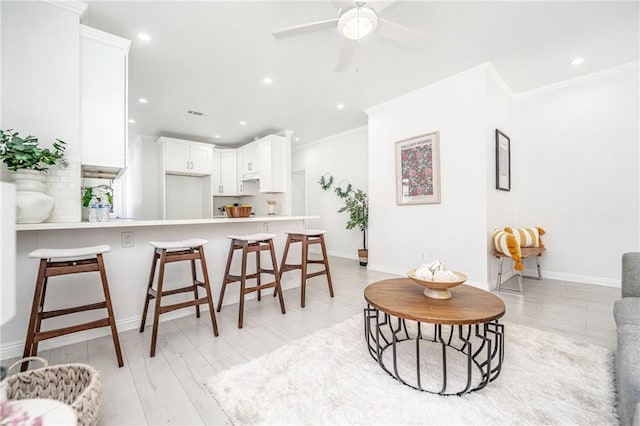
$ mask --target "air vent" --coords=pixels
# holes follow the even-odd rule
[[[189,110],[188,113],[189,114],[201,117],[205,117],[209,115],[208,114],[204,112],[192,110]]]

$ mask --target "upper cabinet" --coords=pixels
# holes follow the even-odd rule
[[[164,169],[166,174],[178,174],[200,176],[211,175],[213,170],[213,145],[170,138],[163,137],[159,139],[164,150]]]
[[[288,170],[290,152],[286,138],[278,135],[270,135],[257,140],[258,148],[259,168],[260,192],[286,192],[287,188]]]
[[[213,154],[213,175],[212,179],[213,183],[213,196],[236,196],[243,195],[238,192],[237,163],[237,151],[234,149],[214,149]]]
[[[239,162],[241,165],[241,180],[245,180],[258,179],[259,177],[260,162],[258,141],[255,141],[243,146],[238,149],[239,158]]]
[[[81,164],[107,170],[122,170],[126,165],[127,122],[128,56],[130,41],[86,26],[80,25],[80,132]]]

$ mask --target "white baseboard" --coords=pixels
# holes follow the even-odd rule
[[[43,351],[111,335],[108,327],[101,328],[83,331],[44,341],[39,344],[39,351]],[[24,340],[3,344],[0,350],[0,359],[6,359],[21,356],[24,349]],[[141,315],[118,321],[116,323],[119,334],[131,330],[138,329],[140,325]],[[186,308],[164,314],[160,318],[160,322],[168,321],[194,314],[193,309],[186,309]],[[283,290],[300,287],[299,281],[292,278],[288,279],[283,278],[282,286]],[[151,311],[148,315],[146,325],[152,325],[153,321]],[[226,300],[223,306],[234,304],[239,302],[236,300]],[[246,297],[246,301],[257,297],[257,293],[252,293]],[[201,314],[208,311],[208,305],[201,305]],[[150,329],[145,332],[150,333]],[[214,299],[214,303],[218,299]]]
[[[543,270],[542,273],[543,278],[574,282],[617,288],[621,288],[621,279],[598,277],[565,273]],[[537,271],[533,270],[525,270],[523,274],[528,275],[537,276]]]

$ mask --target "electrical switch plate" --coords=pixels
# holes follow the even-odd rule
[[[426,256],[424,252],[421,252],[420,254],[420,258],[421,260],[425,260]]]
[[[130,247],[134,247],[134,235],[132,231],[128,232],[122,232],[121,235],[121,240],[122,246],[123,248]]]

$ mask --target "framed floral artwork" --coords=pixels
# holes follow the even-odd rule
[[[411,204],[441,203],[440,173],[439,131],[396,142],[396,187],[397,205]]]
[[[510,191],[511,187],[510,156],[510,138],[500,130],[496,129],[495,133],[496,141],[496,189],[507,191]]]

